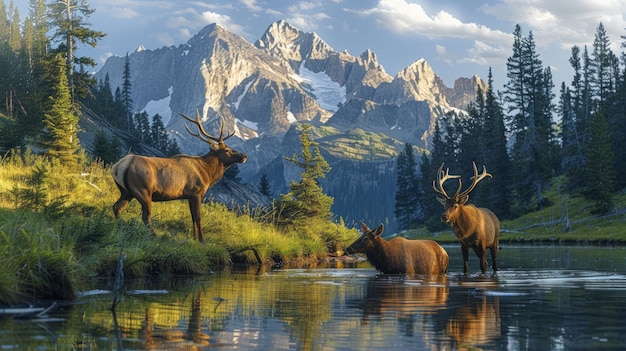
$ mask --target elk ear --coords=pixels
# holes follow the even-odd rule
[[[459,204],[464,205],[468,202],[469,198],[469,195],[462,195],[461,197],[460,195],[456,202]]]
[[[384,231],[384,227],[382,223],[371,233],[375,236],[379,236],[382,235],[383,231]]]
[[[437,197],[437,199],[436,197],[437,201],[443,205],[447,204],[446,203],[446,200],[445,199],[441,197]]]
[[[360,221],[361,227],[364,233],[370,232],[371,231],[364,222]]]

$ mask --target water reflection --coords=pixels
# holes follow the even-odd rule
[[[452,338],[457,346],[460,350],[473,348],[479,345],[483,345],[497,339],[501,336],[501,324],[499,302],[499,297],[489,298],[483,295],[480,299],[472,296],[467,298],[467,304],[458,309],[453,317],[448,320],[445,331],[446,335]]]
[[[372,316],[379,318],[389,315],[393,315],[400,319],[404,319],[416,314],[430,314],[445,308],[449,293],[449,289],[447,285],[445,276],[427,277],[422,280],[414,280],[399,278],[395,276],[387,276],[381,275],[367,281],[366,290],[366,295],[363,302],[363,321],[368,322]]]
[[[0,349],[149,350],[208,350],[216,348],[246,350],[388,350],[392,348],[403,350],[550,350],[581,349],[622,349],[626,342],[626,329],[623,325],[623,302],[626,297],[626,276],[620,272],[626,272],[626,250],[597,250],[597,256],[583,250],[549,256],[550,250],[512,250],[508,248],[502,251],[503,269],[496,275],[463,275],[456,271],[441,277],[403,277],[379,275],[372,268],[267,269],[248,271],[225,270],[207,277],[129,282],[115,313],[110,312],[111,294],[82,296],[74,305],[62,306],[45,320],[31,321],[0,319]],[[538,258],[549,263],[549,268],[506,268],[506,262],[532,266]],[[586,264],[585,269],[571,268],[589,261],[601,268]],[[551,267],[560,261],[569,268]]]

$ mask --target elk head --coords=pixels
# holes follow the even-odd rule
[[[365,223],[361,222],[360,223],[363,233],[360,237],[355,240],[345,251],[347,254],[364,253],[368,247],[374,246],[373,241],[383,233],[384,227],[382,223],[375,229],[371,230]]]
[[[209,144],[212,151],[222,164],[227,168],[236,163],[243,163],[247,160],[247,156],[244,154],[236,151],[226,146],[225,141],[226,140],[234,135],[234,131],[224,137],[224,122],[222,120],[219,138],[214,137],[205,131],[202,125],[198,111],[196,111],[196,118],[193,119],[181,113],[181,116],[187,120],[193,123],[197,126],[198,132],[192,132],[185,122],[185,127],[189,134]]]
[[[437,200],[444,205],[445,210],[441,217],[444,222],[450,222],[451,217],[456,211],[458,207],[466,204],[469,199],[469,195],[480,181],[486,177],[492,177],[492,174],[487,173],[485,165],[483,168],[483,172],[479,175],[475,162],[473,162],[474,175],[471,179],[472,183],[466,190],[462,191],[462,183],[460,175],[449,175],[449,169],[446,168],[445,173],[443,170],[444,164],[441,165],[437,173],[437,179],[433,181],[432,185],[435,192],[443,196],[444,197],[437,197]],[[458,179],[458,188],[454,196],[450,196],[447,194],[443,185],[449,179]]]

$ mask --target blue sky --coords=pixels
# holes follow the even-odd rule
[[[476,74],[486,79],[489,67],[493,69],[496,89],[501,89],[506,80],[506,60],[511,54],[513,28],[520,23],[525,36],[532,31],[537,44],[537,50],[543,63],[551,67],[557,89],[563,81],[570,84],[572,71],[568,61],[573,45],[588,46],[590,51],[598,24],[602,22],[611,40],[614,53],[621,53],[622,35],[626,35],[626,0],[491,0],[487,1],[437,0],[227,0],[206,1],[184,0],[86,0],[90,7],[96,10],[89,19],[93,29],[108,33],[96,48],[80,47],[78,54],[93,57],[101,65],[110,55],[123,56],[141,46],[151,49],[184,43],[206,25],[215,22],[252,42],[259,38],[272,22],[284,19],[305,32],[315,32],[337,51],[347,50],[352,55],[358,55],[367,49],[374,51],[387,72],[393,76],[418,59],[424,58],[450,88],[457,77],[469,77]],[[27,1],[17,0],[22,20],[28,12]]]

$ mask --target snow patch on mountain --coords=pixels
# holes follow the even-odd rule
[[[151,118],[158,113],[161,117],[164,125],[167,125],[168,121],[172,118],[172,112],[170,106],[171,96],[173,91],[173,87],[171,85],[168,89],[168,96],[162,99],[158,100],[152,100],[148,102],[143,110],[147,113],[150,118]]]
[[[338,105],[346,101],[346,88],[341,86],[337,83],[332,81],[329,76],[322,72],[315,73],[305,67],[306,60],[303,60],[299,68],[299,74],[292,74],[292,77],[297,81],[310,93],[316,97],[316,100],[321,107],[329,111],[336,112],[338,109]],[[310,89],[306,89],[308,86]]]

